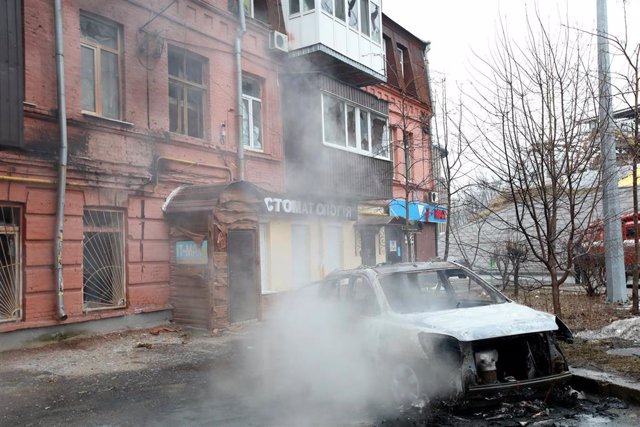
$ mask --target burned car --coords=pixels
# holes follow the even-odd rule
[[[463,400],[479,394],[515,392],[565,381],[571,377],[567,363],[556,340],[572,341],[571,331],[557,317],[513,302],[469,269],[451,261],[425,263],[397,264],[333,272],[317,285],[320,296],[341,302],[339,306],[348,308],[355,335],[364,340],[368,352],[383,369],[394,398],[402,404],[423,398]]]

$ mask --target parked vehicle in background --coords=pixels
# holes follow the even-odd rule
[[[604,277],[604,224],[602,220],[598,220],[588,225],[580,237],[579,241],[574,250],[574,260],[576,276],[576,282],[580,283],[587,279],[591,276]],[[633,266],[636,260],[635,251],[635,230],[632,213],[621,216],[622,234],[624,253],[625,274],[627,279],[627,287],[632,287],[628,280],[632,277],[633,271]]]
[[[335,301],[349,313],[356,337],[362,339],[370,355],[386,374],[391,393],[398,403],[411,403],[420,399],[449,398],[459,400],[494,393],[521,392],[526,388],[544,386],[566,380],[572,375],[556,340],[572,341],[572,334],[560,319],[551,314],[545,313],[514,303],[466,267],[452,262],[430,262],[426,263],[405,263],[333,272],[317,285],[320,297]]]

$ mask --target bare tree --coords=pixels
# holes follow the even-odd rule
[[[409,218],[410,203],[413,202],[417,193],[424,193],[435,189],[436,183],[432,161],[432,146],[430,124],[432,112],[430,102],[430,89],[428,85],[428,75],[407,79],[402,76],[395,76],[394,80],[399,82],[398,87],[386,85],[392,95],[387,98],[390,104],[390,123],[391,128],[389,146],[394,163],[394,174],[393,178],[394,186],[402,188],[405,207],[405,222],[403,229],[405,240],[405,252],[407,256],[406,261],[415,261],[415,235],[419,230],[417,224]],[[396,73],[395,68],[390,67],[387,72],[391,74]],[[427,100],[420,96],[420,92],[429,94]]]
[[[488,58],[478,58],[482,64],[478,69],[478,77],[472,98],[475,103],[473,126],[480,138],[468,144],[479,164],[491,179],[499,183],[504,199],[510,203],[513,216],[502,217],[497,210],[494,214],[505,223],[505,228],[517,231],[526,243],[530,256],[543,265],[550,277],[554,312],[561,316],[560,287],[570,275],[572,268],[572,252],[577,231],[589,222],[597,199],[585,184],[589,162],[597,149],[594,138],[585,138],[580,126],[595,112],[593,92],[595,83],[588,67],[589,58],[582,42],[583,35],[565,27],[556,34],[551,34],[537,15],[527,18],[526,41],[519,43],[513,40],[505,25],[501,24],[496,48]]]
[[[441,171],[441,177],[440,186],[445,195],[444,199],[448,212],[448,220],[445,226],[445,235],[443,257],[444,261],[448,259],[452,229],[453,225],[450,219],[457,213],[453,212],[456,206],[450,202],[465,188],[460,182],[466,177],[466,172],[463,168],[464,156],[467,146],[464,142],[462,130],[463,106],[460,100],[454,111],[450,110],[447,95],[447,80],[443,77],[436,86],[436,91],[434,111],[435,144],[434,148],[439,151],[439,164]]]

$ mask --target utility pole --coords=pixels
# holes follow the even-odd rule
[[[603,172],[603,180],[602,184],[603,200],[604,238],[607,297],[608,302],[626,302],[626,280],[625,275],[621,220],[621,211],[619,202],[616,145],[613,132],[610,80],[610,57],[609,53],[607,11],[606,0],[597,0],[598,65],[599,87],[599,136],[601,140],[601,157]]]

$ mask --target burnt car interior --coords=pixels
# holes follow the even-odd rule
[[[392,273],[379,277],[382,288],[392,309],[399,313],[410,313],[425,312],[503,303],[508,300],[492,289],[486,286],[460,269],[449,269],[437,271],[417,271]]]
[[[528,334],[473,342],[473,347],[479,384],[487,384],[504,383],[528,380],[561,373],[567,370],[567,366],[565,360],[552,337],[548,334],[542,333]]]

